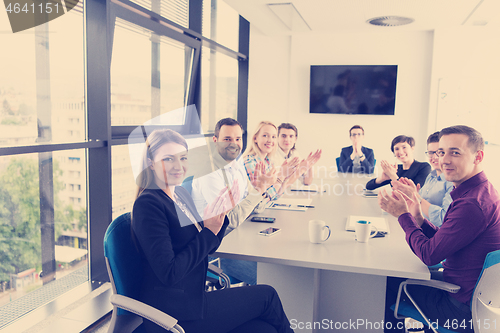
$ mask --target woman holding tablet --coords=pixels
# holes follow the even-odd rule
[[[208,263],[207,256],[218,248],[228,223],[225,213],[231,206],[226,190],[222,190],[218,198],[204,210],[212,217],[202,221],[187,190],[180,186],[185,176],[188,165],[188,145],[180,134],[171,130],[155,130],[148,136],[142,159],[142,171],[137,180],[138,192],[132,211],[132,230],[143,261],[144,280],[141,287],[140,300],[176,318],[187,333],[202,332],[206,333],[241,332],[253,331],[257,332],[292,332],[289,322],[284,312],[278,295],[272,287],[260,285],[205,292],[205,283]],[[146,320],[144,324],[148,333],[166,332],[162,328],[152,322]]]
[[[384,160],[380,163],[383,171],[381,175],[369,181],[366,185],[366,189],[372,190],[391,183],[391,181],[397,181],[401,177],[405,177],[412,180],[416,184],[423,185],[427,176],[431,170],[431,166],[426,162],[419,162],[415,160],[413,155],[414,153],[415,140],[411,137],[403,135],[399,135],[392,140],[391,149],[397,159],[402,163],[397,166],[393,165]]]

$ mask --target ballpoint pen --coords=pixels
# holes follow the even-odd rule
[[[315,206],[303,205],[297,205],[297,207],[313,208],[315,208]]]

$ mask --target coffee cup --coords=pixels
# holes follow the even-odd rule
[[[364,243],[368,242],[368,238],[373,238],[377,234],[378,230],[375,226],[371,224],[371,222],[363,220],[359,220],[361,221],[356,221],[355,226],[355,232],[356,240],[359,242]],[[373,234],[372,230],[374,230]]]
[[[309,239],[311,243],[316,243],[316,244],[324,242],[330,237],[331,233],[331,231],[324,221],[320,220],[310,220],[309,223]],[[325,239],[324,235],[326,228],[328,230],[328,234]]]

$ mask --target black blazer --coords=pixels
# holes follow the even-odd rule
[[[141,287],[140,300],[163,311],[179,320],[192,320],[203,319],[205,312],[205,284],[208,262],[207,254],[214,252],[219,246],[229,221],[226,216],[223,226],[217,236],[208,229],[204,227],[200,233],[181,210],[176,208],[175,203],[161,189],[146,189],[135,201],[132,212],[132,226],[143,260],[144,279]],[[184,188],[177,186],[175,192],[186,205],[197,221],[201,221],[190,195]],[[147,332],[165,332],[158,326],[145,320]]]
[[[351,146],[342,148],[341,153],[339,167],[339,172],[352,172],[353,166],[353,162],[350,157],[353,152],[353,148],[354,147]],[[371,174],[374,170],[374,154],[372,149],[364,147],[360,149],[365,156],[365,160],[360,163],[361,167],[362,173]]]
[[[398,165],[397,173],[398,177],[405,177],[411,179],[416,185],[420,183],[421,186],[423,186],[427,177],[431,170],[430,164],[426,162],[419,162],[415,160],[414,161],[408,170],[404,170],[402,164]],[[391,180],[385,181],[379,184],[376,184],[376,179],[371,179],[366,185],[366,189],[372,190],[385,185],[390,184]]]

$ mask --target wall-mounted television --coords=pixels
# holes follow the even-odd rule
[[[397,80],[397,65],[312,65],[310,73],[310,113],[353,114],[384,115],[394,115],[395,111],[395,104]]]

